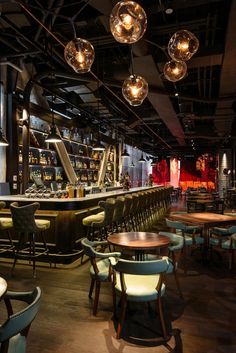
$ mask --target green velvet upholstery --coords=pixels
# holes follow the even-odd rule
[[[209,240],[209,244],[211,248],[211,254],[212,256],[212,251],[213,249],[217,251],[223,251],[227,253],[229,258],[229,269],[231,270],[233,266],[234,258],[234,253],[236,249],[236,233],[232,234],[227,236],[226,234],[222,235],[211,234]]]
[[[8,318],[3,324],[0,328],[0,353],[26,353],[26,340],[29,329],[31,324],[38,312],[41,302],[41,290],[38,286],[31,292],[12,292],[8,291],[4,297],[8,312]],[[14,314],[13,315],[12,302],[16,300],[26,302],[27,306],[23,309]]]
[[[42,219],[35,219],[35,213],[41,205],[37,202],[22,206],[19,206],[17,202],[13,202],[10,206],[12,217],[14,230],[18,235],[19,239],[14,254],[14,260],[12,270],[13,271],[15,267],[18,258],[26,258],[32,260],[33,266],[33,276],[36,277],[36,258],[42,255],[48,255],[48,249],[44,233],[50,226],[50,221]]]
[[[184,238],[184,243],[186,246],[190,246],[194,244],[199,245],[203,245],[205,240],[204,239],[201,235],[202,231],[201,227],[199,226],[190,226],[183,223],[179,221],[174,221],[167,219],[166,218],[166,222],[167,226],[171,228],[176,229],[176,233],[183,236]],[[195,234],[200,234],[200,236],[198,235]]]
[[[93,290],[95,284],[96,285],[95,298],[94,300],[93,313],[95,316],[97,314],[98,300],[99,300],[100,284],[101,282],[110,281],[111,279],[111,275],[109,257],[118,257],[122,254],[118,252],[112,252],[108,253],[104,252],[100,252],[96,250],[97,247],[102,248],[108,244],[107,241],[91,241],[84,237],[81,241],[82,248],[83,246],[84,254],[87,255],[90,259],[91,264],[90,271],[91,283],[90,287],[89,296],[91,298]]]
[[[39,219],[35,219],[36,227],[37,225],[38,230],[43,231],[44,231],[50,228],[50,222],[49,220]]]
[[[183,249],[184,243],[183,237],[177,234],[169,232],[162,231],[158,233],[160,234],[159,235],[167,236],[170,240],[171,242],[169,246],[169,251],[175,251]]]
[[[164,295],[165,291],[164,274],[167,273],[168,269],[171,264],[168,258],[166,256],[165,258],[148,261],[137,261],[122,259],[110,258],[113,271],[113,300],[114,314],[116,317],[116,297],[117,295],[121,297],[121,313],[118,321],[117,334],[117,338],[120,338],[121,333],[126,311],[127,301],[140,302],[158,301],[157,309],[160,317],[162,330],[163,330],[163,336],[166,337],[166,329],[162,311],[162,307],[160,299]]]
[[[95,222],[97,222],[95,223],[100,222],[98,223],[103,222],[104,218],[104,211],[98,213],[97,214],[93,214],[84,218],[83,217],[82,224],[85,226],[93,226],[91,225]]]
[[[236,226],[232,226],[228,228],[213,227],[215,228],[210,229],[209,233],[212,234],[218,235],[221,236],[228,236],[232,234],[236,233]]]
[[[13,227],[13,223],[12,218],[8,217],[0,217],[0,230],[5,230],[9,229]]]

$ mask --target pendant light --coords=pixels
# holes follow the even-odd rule
[[[60,136],[57,132],[57,130],[54,120],[54,113],[52,109],[52,123],[49,134],[48,135],[45,140],[45,142],[54,143],[62,142],[62,140]]]
[[[128,153],[126,148],[125,147],[122,153],[121,156],[122,157],[126,158],[124,157],[130,157],[130,154]]]
[[[0,128],[0,146],[8,146],[9,144],[4,135],[3,136],[2,128]]]
[[[100,135],[97,140],[97,141],[93,147],[92,145],[93,150],[96,151],[105,151],[105,147],[100,141]]]
[[[151,162],[151,165],[152,167],[156,165],[156,160],[153,158]]]
[[[143,151],[140,158],[138,161],[140,163],[145,163],[146,161],[144,157],[143,156]]]
[[[173,60],[180,61],[186,61],[188,60],[195,54],[199,47],[199,42],[195,35],[191,32],[186,30],[180,30],[175,33],[171,38],[168,44],[168,53]]]
[[[69,66],[73,68],[76,73],[85,73],[89,72],[94,61],[95,53],[93,45],[88,41],[84,39],[80,38],[77,37],[75,27],[73,21],[72,23],[74,34],[74,39],[73,39],[69,42],[67,44],[64,49],[64,57]]]
[[[131,68],[132,74],[123,82],[122,89],[122,93],[124,98],[128,101],[130,105],[134,106],[138,106],[142,104],[144,99],[147,97],[148,91],[148,84],[146,80],[142,77],[138,75],[135,75],[133,71],[133,59],[132,46],[131,49]]]
[[[172,82],[176,82],[184,78],[187,72],[187,66],[185,62],[183,61],[178,61],[172,60],[168,62],[164,65],[164,67],[163,72],[166,79]]]
[[[147,27],[147,17],[145,12],[143,8],[137,3],[133,1],[119,1],[114,7],[111,13],[110,18],[110,26],[111,32],[115,39],[117,41],[121,43],[126,43],[131,44],[136,42],[141,39],[145,32]]]

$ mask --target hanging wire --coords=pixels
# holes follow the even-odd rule
[[[130,57],[131,71],[132,76],[134,76],[134,61],[133,52],[132,45],[130,45]]]
[[[78,37],[77,36],[75,25],[73,18],[69,18],[69,20],[71,24],[72,25],[74,38]]]

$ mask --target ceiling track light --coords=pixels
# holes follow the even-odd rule
[[[114,7],[110,15],[110,26],[111,32],[116,41],[123,43],[130,44],[135,43],[140,40],[143,36],[146,30],[147,26],[147,17],[145,12],[143,8],[137,3],[133,1],[119,1]]]

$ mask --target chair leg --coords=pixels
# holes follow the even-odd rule
[[[94,280],[92,277],[91,282],[89,293],[89,298],[92,298],[93,288],[94,290],[95,278]]]
[[[183,295],[180,287],[179,280],[177,273],[177,272],[174,268],[174,271],[173,271],[176,283],[177,289],[181,298],[182,299],[183,299]]]
[[[121,309],[120,318],[118,323],[117,332],[117,339],[119,339],[121,334],[122,329],[125,317],[127,304],[126,296],[124,294],[121,299]]]
[[[33,265],[33,277],[36,278],[36,263],[35,254],[36,256],[35,249],[35,233],[33,233],[32,236],[31,241],[32,239],[32,249]]]
[[[98,281],[96,280],[95,292],[95,296],[93,308],[93,315],[96,316],[97,312],[98,303],[99,299],[100,289],[100,283],[101,285],[100,281]]]
[[[160,321],[163,334],[163,338],[166,339],[167,339],[167,332],[164,318],[162,306],[161,297],[158,297],[157,304],[157,309],[160,317]]]

